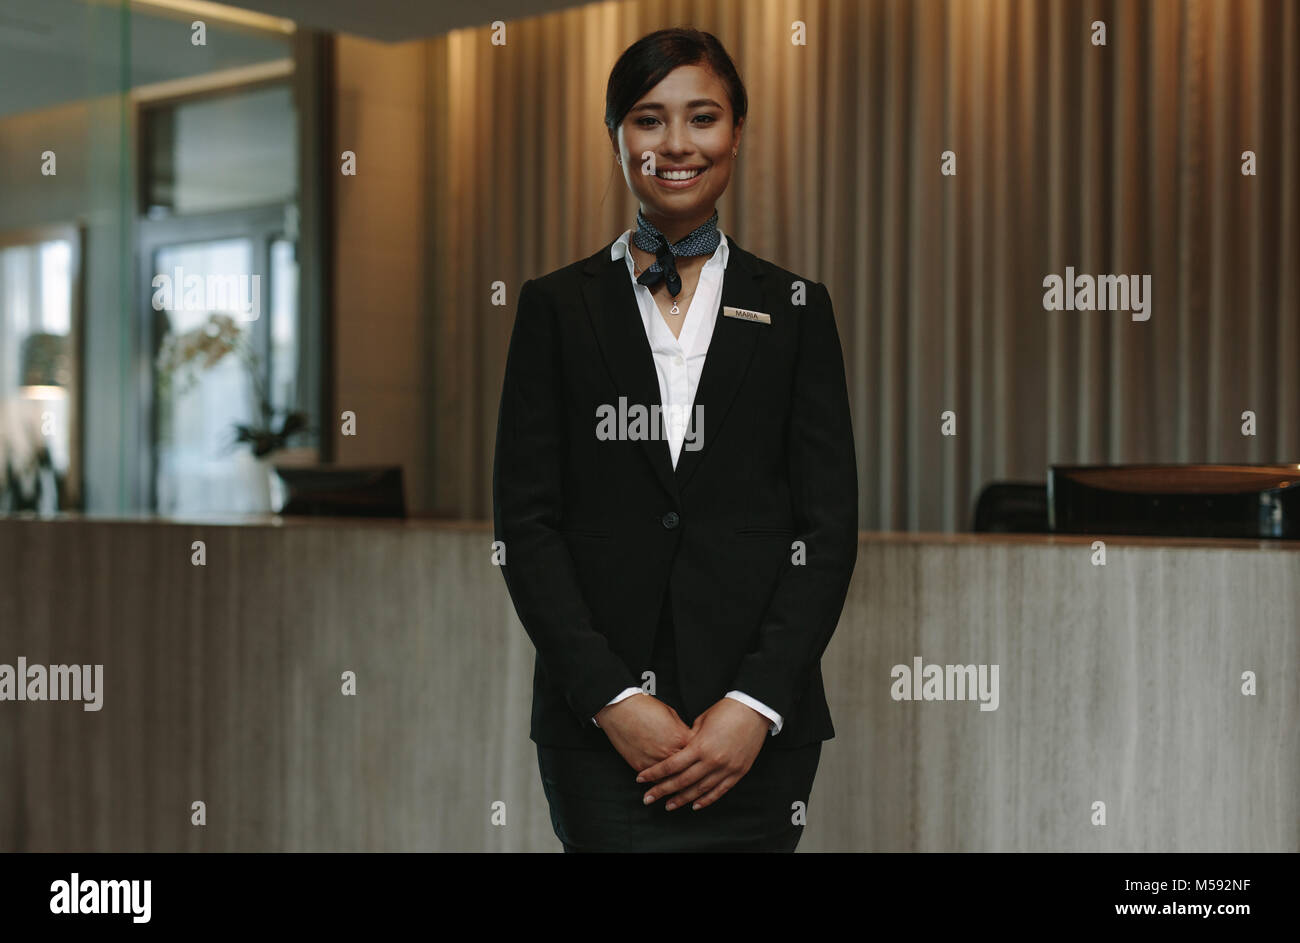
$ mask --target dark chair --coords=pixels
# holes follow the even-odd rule
[[[972,531],[977,532],[1048,533],[1048,523],[1047,488],[1045,483],[1029,482],[993,482],[983,488],[976,503]]]

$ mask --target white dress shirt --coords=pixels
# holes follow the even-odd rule
[[[625,259],[629,277],[632,281],[656,369],[663,413],[673,465],[677,464],[717,315],[729,250],[727,239],[719,228],[721,239],[718,247],[700,271],[697,286],[684,315],[679,337],[673,337],[649,288],[636,282],[633,258],[629,248],[632,230],[626,230],[611,248],[611,260]],[[733,690],[724,695],[752,708],[771,721],[771,735],[779,733],[784,720],[777,712],[742,692]],[[609,702],[607,706],[644,691],[630,686]]]

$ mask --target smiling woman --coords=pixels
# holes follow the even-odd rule
[[[521,290],[502,391],[493,482],[496,537],[510,549],[503,573],[522,624],[537,648],[531,729],[554,829],[566,851],[793,851],[799,841],[822,741],[834,736],[818,663],[838,621],[856,557],[857,480],[843,361],[827,289],[745,251],[718,226],[717,202],[730,182],[747,110],[746,91],[728,54],[714,35],[671,28],[645,36],[622,53],[608,79],[605,122],[614,157],[639,205],[634,226],[583,262],[526,282]],[[665,430],[591,423],[595,416],[648,416]],[[606,530],[601,540],[573,539],[576,525],[594,520]],[[758,520],[790,526],[735,539]]]
[[[731,59],[718,41],[708,34],[687,30],[664,30],[630,47],[611,72],[607,93],[605,125],[628,188],[639,200],[646,223],[663,236],[664,259],[659,258],[660,245],[653,233],[639,231],[629,251],[636,265],[634,275],[653,288],[663,271],[667,292],[655,291],[653,296],[673,336],[680,337],[682,325],[676,318],[683,313],[676,299],[683,283],[688,289],[683,300],[692,300],[705,253],[669,251],[668,246],[704,224],[729,182],[747,110],[747,94]]]
[[[605,123],[615,155],[629,190],[639,199],[645,219],[674,243],[705,223],[728,184],[739,147],[748,104],[745,89],[728,54],[710,34],[682,31],[661,31],[632,46],[615,65],[609,79]],[[641,268],[655,266],[656,258],[639,245],[633,247],[633,256]]]

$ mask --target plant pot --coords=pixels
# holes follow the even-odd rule
[[[264,467],[268,486],[267,501],[267,510],[273,513],[279,513],[287,499],[287,489],[282,479],[276,471],[275,466],[297,467],[314,465],[318,462],[319,454],[316,448],[307,446],[281,449],[273,451],[258,460]]]

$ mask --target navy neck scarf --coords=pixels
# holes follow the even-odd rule
[[[670,295],[676,297],[681,289],[681,280],[676,269],[675,260],[677,256],[692,256],[712,254],[720,245],[721,235],[717,227],[718,215],[717,209],[706,222],[676,243],[670,243],[664,235],[642,215],[638,208],[637,219],[637,230],[632,237],[637,247],[647,252],[655,252],[656,260],[637,279],[638,283],[652,287],[661,280],[665,280]]]

